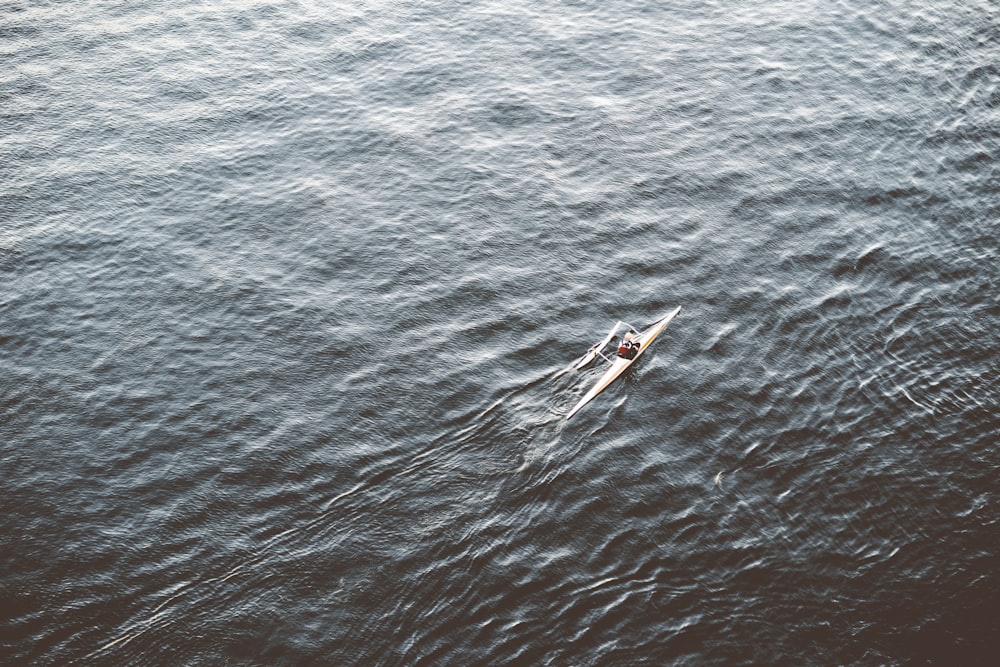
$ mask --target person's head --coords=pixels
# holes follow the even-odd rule
[[[627,342],[629,342],[633,341],[635,336],[632,332],[628,332],[623,336],[623,340]]]

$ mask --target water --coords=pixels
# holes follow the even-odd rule
[[[0,640],[4,664],[711,665],[754,664],[990,664],[1000,637],[998,391],[1000,10],[989,0],[884,2],[353,2],[5,2],[0,5],[0,397]],[[562,418],[600,372],[565,369],[618,319],[644,325],[679,304],[684,310],[638,364],[569,423]]]

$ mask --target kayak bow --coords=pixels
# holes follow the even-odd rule
[[[616,356],[609,367],[590,390],[583,397],[567,415],[567,420],[575,414],[607,387],[633,363],[637,360],[652,342],[666,327],[669,323],[680,311],[682,307],[678,307],[661,318],[641,333],[636,339],[640,346],[639,351],[633,359],[627,359]],[[577,364],[575,368],[580,368],[597,356],[601,349],[609,343],[614,336],[615,329],[600,343],[591,348]]]

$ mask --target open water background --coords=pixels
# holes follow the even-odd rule
[[[6,1],[0,2],[0,549],[0,662],[13,665],[478,665],[993,664],[1000,646],[1000,345],[1000,166],[1000,7],[990,0],[427,1]],[[564,372],[617,318],[642,325],[680,304],[684,311],[634,368],[570,422],[561,419],[600,371]]]

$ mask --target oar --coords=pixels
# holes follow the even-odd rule
[[[606,337],[601,341],[592,346],[580,359],[574,366],[576,370],[581,369],[595,359],[596,357],[613,338],[618,328],[623,323],[619,321],[614,326]]]

